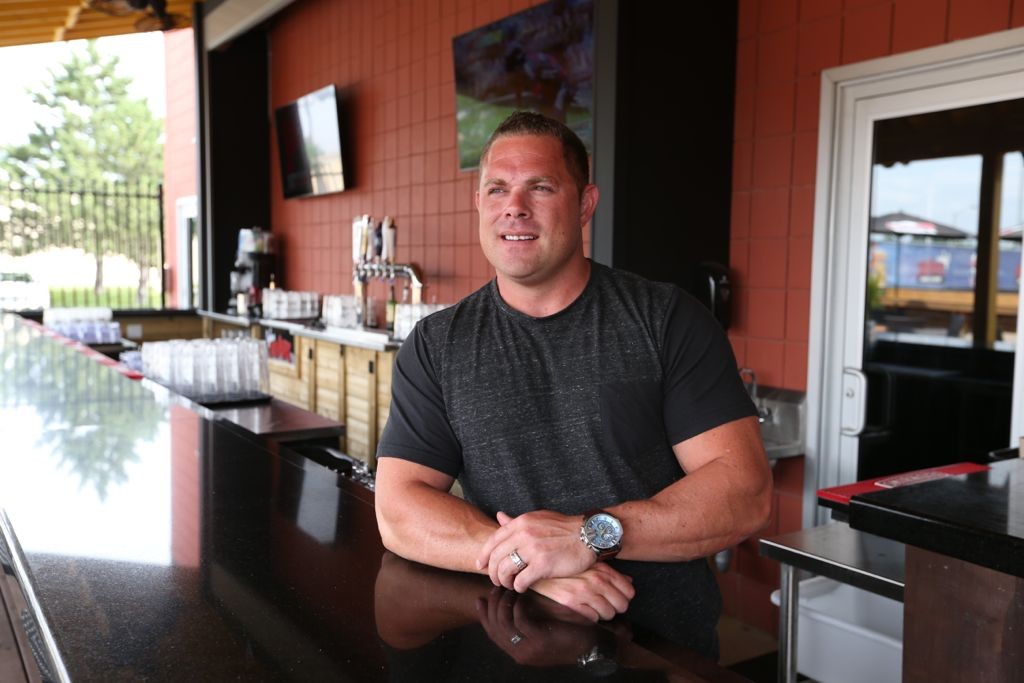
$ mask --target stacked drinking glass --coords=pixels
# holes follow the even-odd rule
[[[435,312],[442,310],[448,306],[448,304],[430,304],[421,303],[417,304],[398,304],[396,307],[394,337],[399,340],[404,340],[412,330],[416,323],[422,318]]]
[[[218,339],[174,340],[163,342],[146,342],[142,348],[142,371],[144,375],[199,403],[223,403],[265,398],[269,390],[269,372],[267,362],[267,346],[265,341],[250,338],[240,339]]]
[[[262,290],[263,317],[267,319],[276,319],[280,320],[300,318],[317,318],[320,314],[320,296],[318,292],[304,291],[293,291],[267,288]]]
[[[358,326],[358,322],[355,295],[326,295],[323,300],[323,320],[325,325],[333,327],[354,328]]]

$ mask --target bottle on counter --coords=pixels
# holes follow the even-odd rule
[[[395,298],[395,289],[393,279],[389,285],[389,291],[388,298],[386,302],[385,313],[385,318],[386,330],[389,334],[394,332],[395,326],[396,301]]]
[[[276,289],[276,285],[275,274],[271,272],[270,276],[268,288],[272,290]]]

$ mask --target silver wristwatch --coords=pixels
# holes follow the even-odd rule
[[[596,553],[598,561],[608,559],[616,556],[621,549],[623,530],[621,523],[616,517],[603,510],[595,509],[584,514],[580,534],[580,539],[585,545]]]

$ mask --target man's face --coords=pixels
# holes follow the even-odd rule
[[[481,165],[480,185],[476,195],[476,203],[480,216],[480,240],[483,252],[498,274],[500,280],[506,278],[523,285],[535,285],[554,282],[565,266],[575,259],[583,259],[582,227],[592,216],[597,199],[597,189],[592,184],[586,187],[581,197],[566,165],[560,141],[550,136],[519,135],[502,137],[494,141]]]

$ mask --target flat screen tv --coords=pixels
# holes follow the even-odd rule
[[[515,110],[526,109],[540,112],[564,122],[580,136],[588,150],[592,149],[593,52],[593,0],[553,0],[453,38],[458,146],[461,170],[477,167],[481,149],[492,132],[504,118]]]
[[[339,113],[339,99],[335,86],[329,85],[277,109],[275,117],[284,198],[320,195],[344,191],[347,187]]]

